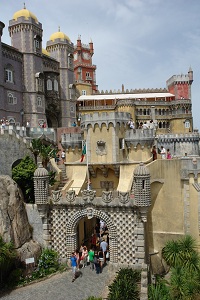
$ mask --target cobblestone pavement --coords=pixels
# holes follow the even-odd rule
[[[89,266],[85,267],[87,268],[81,269],[82,275],[77,278],[73,283],[72,280],[72,275],[71,271],[67,271],[63,273],[55,275],[48,279],[35,283],[29,285],[21,288],[16,289],[4,295],[0,299],[3,300],[84,300],[91,296],[95,296],[99,297],[105,294],[106,288],[109,281],[109,277],[108,266],[105,266],[101,274],[96,274],[96,272],[91,270]]]

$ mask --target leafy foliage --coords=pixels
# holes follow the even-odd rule
[[[138,300],[139,298],[139,291],[138,284],[140,281],[140,272],[129,268],[124,268],[126,269],[121,269],[119,270],[115,279],[111,285],[109,287],[109,291],[108,300]]]
[[[58,270],[59,265],[58,258],[58,253],[55,251],[47,248],[43,250],[38,263],[38,270],[37,270],[41,275],[45,275],[50,274]]]
[[[12,243],[8,243],[4,242],[2,237],[0,235],[0,287],[6,286],[9,275],[11,272],[14,266],[15,261],[17,257],[17,256]]]
[[[25,200],[25,202],[30,203],[34,203],[34,184],[33,179],[34,173],[36,169],[36,165],[32,159],[28,156],[27,156],[21,160],[21,161],[17,166],[12,169],[12,177],[15,182],[19,185],[23,193]]]
[[[170,290],[168,285],[162,279],[158,279],[157,283],[154,285],[155,284],[150,284],[148,287],[148,299],[151,300],[171,300],[170,294]]]
[[[171,273],[169,285],[170,295],[170,299],[178,300],[181,299],[186,300],[186,299],[190,300],[195,299],[200,293],[200,259],[195,240],[191,236],[187,235],[185,237],[180,239],[176,241],[168,241],[162,251],[163,257],[167,263],[171,268]],[[151,296],[156,293],[159,288],[156,283],[153,289],[152,285],[149,290]],[[164,299],[161,293],[160,298]],[[149,299],[158,299],[153,297]]]

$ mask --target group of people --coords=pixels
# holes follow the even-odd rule
[[[109,258],[108,239],[108,233],[106,224],[101,220],[100,220],[99,224],[97,223],[94,229],[94,233],[92,235],[90,242],[91,245],[89,251],[88,250],[86,245],[81,245],[80,249],[78,249],[72,253],[71,257],[70,258],[72,270],[73,278],[72,277],[72,282],[74,282],[76,278],[76,273],[80,268],[80,267],[84,268],[90,265],[90,269],[98,274],[102,273],[104,265],[105,265],[108,258]]]
[[[10,124],[10,122],[5,118],[4,118],[0,120],[0,124],[2,129],[5,129],[7,125],[8,127]]]
[[[158,147],[158,152],[161,156],[162,159],[171,159],[172,157],[172,156],[169,149],[166,150],[162,145],[160,150]],[[154,145],[151,152],[153,156],[153,160],[156,160],[157,158],[157,153],[156,146]]]
[[[155,128],[155,124],[154,124],[153,120],[151,120],[147,122],[145,121],[144,123],[142,122],[139,123],[138,128],[139,129],[153,129]],[[135,128],[135,123],[132,118],[127,122],[129,123],[127,123],[130,129],[135,129],[136,127]]]

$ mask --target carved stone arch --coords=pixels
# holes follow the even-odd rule
[[[76,232],[78,222],[83,218],[88,216],[89,213],[92,214],[92,217],[96,217],[103,220],[106,224],[108,228],[109,234],[109,240],[110,262],[112,263],[116,263],[118,262],[117,239],[117,232],[116,227],[110,218],[108,214],[100,210],[98,210],[92,207],[88,207],[86,208],[78,211],[74,213],[74,214],[69,220],[66,227],[66,231],[67,235],[66,239],[67,251],[67,258],[70,258],[71,254],[77,247],[77,230]]]

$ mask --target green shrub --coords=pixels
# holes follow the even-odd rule
[[[52,273],[58,270],[59,266],[58,257],[58,253],[55,251],[51,249],[44,249],[39,259],[38,265],[38,269],[37,270],[40,274],[47,275]]]
[[[131,269],[132,268],[127,268],[123,269],[120,269],[117,273],[117,275],[113,282],[109,287],[109,291],[108,300],[139,300],[139,295],[140,295],[139,291],[140,273],[139,271]]]
[[[34,173],[37,167],[33,160],[28,156],[26,156],[26,157],[22,159],[20,163],[15,167],[12,170],[12,177],[14,181],[18,184],[22,191],[26,203],[34,203],[35,199],[34,198],[34,180],[33,182]]]

